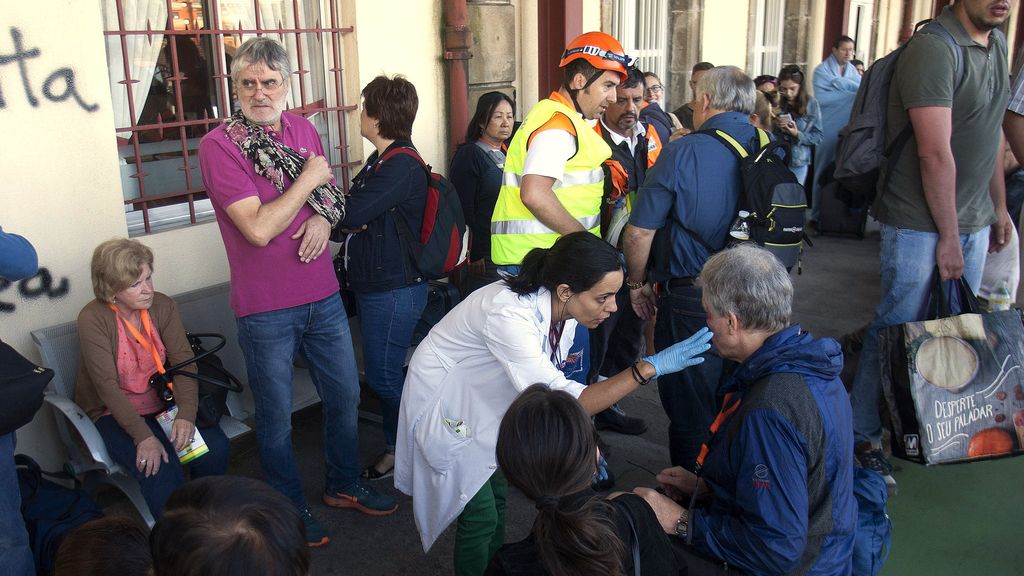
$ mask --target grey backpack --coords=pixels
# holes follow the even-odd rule
[[[888,105],[891,83],[898,59],[907,45],[920,34],[929,34],[942,38],[952,47],[955,58],[955,90],[959,89],[964,77],[963,50],[947,30],[938,21],[926,20],[917,24],[912,38],[889,54],[873,63],[865,73],[855,98],[848,124],[840,130],[836,153],[834,176],[844,190],[839,196],[849,208],[862,208],[873,202],[880,177],[885,174],[885,164],[896,161],[913,132],[910,122],[890,144],[886,142]]]

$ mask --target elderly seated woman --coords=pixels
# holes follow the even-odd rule
[[[667,469],[656,477],[666,495],[647,488],[635,489],[654,509],[665,531],[679,538],[690,574],[729,574],[735,568],[749,574],[779,574],[842,575],[850,573],[857,508],[852,492],[853,470],[852,409],[839,376],[843,364],[840,346],[832,339],[816,339],[790,322],[793,288],[785,268],[771,253],[750,244],[714,254],[706,263],[698,279],[703,287],[703,305],[720,355],[740,363],[722,390],[725,394],[722,409],[711,428],[711,436],[698,458],[700,476],[678,467]]]
[[[93,420],[112,458],[139,481],[142,494],[155,518],[159,517],[170,494],[185,481],[176,453],[189,445],[195,435],[195,421],[198,403],[198,385],[192,378],[176,377],[173,383],[173,394],[177,409],[168,438],[156,418],[169,409],[160,392],[149,384],[150,377],[167,365],[175,365],[193,357],[182,323],[172,298],[153,290],[153,254],[149,248],[136,240],[114,239],[100,244],[94,251],[91,266],[93,288],[96,297],[83,308],[77,320],[81,355],[74,399]],[[224,432],[217,426],[198,429],[209,450],[189,463],[192,478],[222,474],[227,467],[229,444]]]

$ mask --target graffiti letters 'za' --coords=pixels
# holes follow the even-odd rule
[[[62,277],[55,285],[53,276],[47,268],[40,268],[35,275],[17,282],[18,291],[22,298],[31,300],[46,297],[50,299],[58,299],[66,295],[69,291],[70,286],[67,277]],[[16,308],[15,304],[0,299],[0,313],[13,313]],[[0,278],[0,293],[6,291],[16,283]]]
[[[13,45],[13,53],[7,53],[5,48],[0,47],[0,66],[5,66],[17,62],[25,98],[32,107],[39,107],[39,100],[33,88],[30,72],[30,60],[39,57],[41,53],[39,48],[25,48],[22,41],[22,33],[17,27],[10,27],[10,35]],[[90,104],[85,102],[77,90],[74,71],[69,67],[60,67],[49,74],[41,85],[41,92],[47,100],[57,103],[72,99],[84,110],[91,113],[97,110],[99,105],[95,103]],[[7,103],[4,95],[3,86],[0,86],[0,110],[6,108]]]

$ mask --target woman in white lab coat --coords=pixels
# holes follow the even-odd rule
[[[446,315],[419,345],[410,363],[400,407],[395,475],[395,487],[413,496],[414,514],[425,552],[458,515],[455,558],[456,574],[482,574],[492,554],[503,544],[505,479],[497,470],[495,449],[501,417],[520,392],[537,382],[573,395],[590,415],[600,412],[657,376],[675,372],[704,361],[699,355],[709,349],[710,334],[706,329],[604,381],[586,387],[565,377],[562,369],[581,359],[568,356],[577,322],[593,329],[616,310],[615,296],[624,278],[617,251],[601,239],[584,231],[560,237],[550,249],[534,249],[524,258],[519,275],[478,289]]]

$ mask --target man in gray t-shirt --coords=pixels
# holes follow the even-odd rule
[[[956,48],[937,35],[916,35],[897,61],[890,94],[888,137],[890,141],[910,122],[914,134],[890,168],[888,186],[880,191],[872,212],[882,224],[881,267],[881,300],[865,341],[851,395],[859,463],[882,473],[891,489],[896,487],[891,467],[880,452],[881,428],[878,412],[880,382],[877,333],[880,328],[918,319],[928,297],[933,273],[937,266],[943,279],[965,278],[975,291],[979,287],[987,251],[1002,249],[1009,240],[1012,223],[1007,215],[1001,166],[1000,125],[1008,97],[1006,40],[998,28],[1009,16],[1009,3],[986,0],[958,0],[936,19],[955,39]],[[960,51],[964,72],[961,86],[956,87],[956,50]]]

